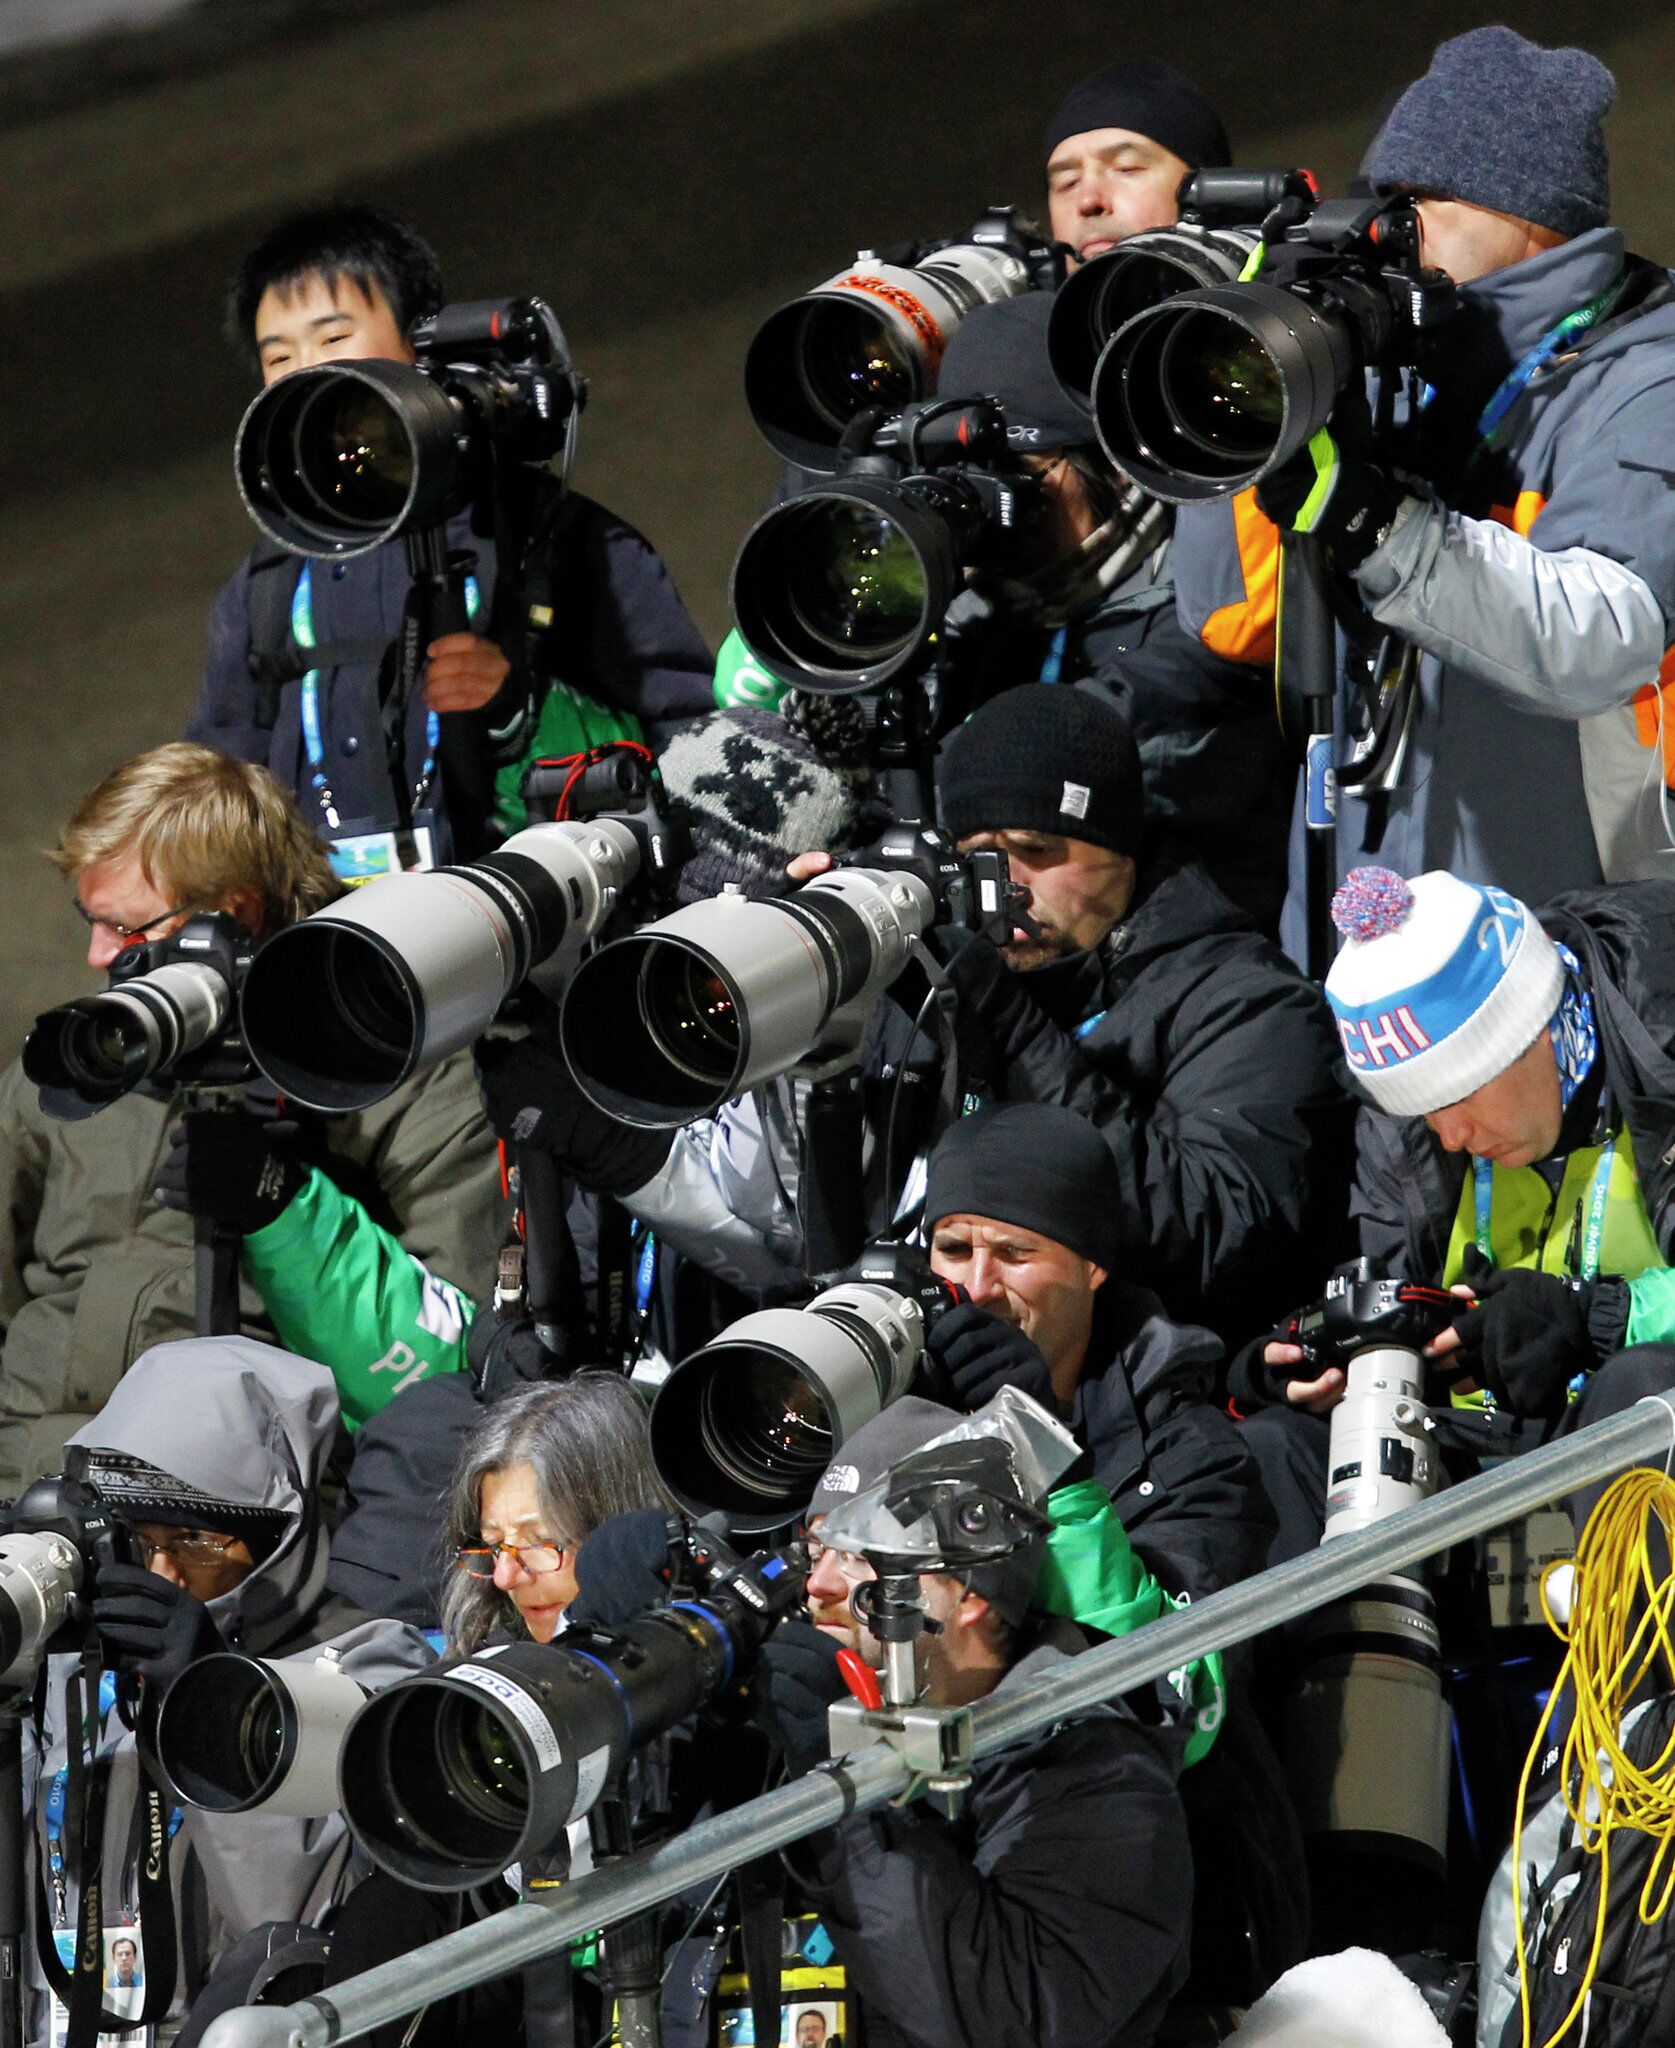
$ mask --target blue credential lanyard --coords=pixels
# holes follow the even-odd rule
[[[54,1774],[48,1786],[42,1809],[47,1837],[49,1871],[59,1912],[62,1917],[66,1892],[62,1841],[67,1791],[68,1766],[61,1766]],[[101,1732],[116,1703],[116,1676],[107,1669],[100,1676],[98,1707]],[[180,1807],[171,1809],[169,1832],[171,1839],[181,1826],[184,1816]]]
[[[300,710],[304,744],[310,772],[309,783],[317,795],[327,827],[335,832],[342,825],[334,795],[324,769],[324,750],[319,708],[320,670],[311,668],[302,676]],[[317,644],[313,621],[311,563],[304,562],[293,597],[291,611],[291,633],[299,649],[312,650]],[[426,710],[426,755],[415,786],[413,802],[416,810],[435,771],[440,735],[439,715],[433,710]],[[474,621],[480,611],[481,597],[475,576],[467,576],[465,590],[468,616]]]
[[[1068,628],[1062,624],[1055,631],[1040,671],[1039,680],[1042,684],[1057,684],[1061,680],[1067,644]]]
[[[1506,418],[1535,375],[1569,341],[1595,324],[1612,306],[1623,290],[1626,280],[1620,280],[1594,299],[1563,318],[1542,336],[1509,371],[1483,409],[1477,422],[1478,452],[1491,445]]]

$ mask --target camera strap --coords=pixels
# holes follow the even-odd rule
[[[137,1886],[141,1928],[146,1944],[145,1998],[138,2015],[115,2014],[104,2008],[104,1843],[106,1810],[113,1757],[100,1753],[103,1728],[100,1695],[102,1658],[96,1635],[90,1635],[85,1651],[67,1681],[65,1691],[67,1766],[64,1820],[65,1839],[73,1848],[78,1892],[75,1949],[70,1969],[60,1961],[53,1935],[53,1915],[45,1884],[44,1857],[36,1856],[36,1927],[39,1958],[48,1984],[64,2002],[69,2018],[64,2048],[94,2048],[99,2033],[126,2033],[161,2022],[173,2001],[176,1973],[175,1913],[168,1869],[170,1830],[166,1797],[138,1754],[143,1834]]]

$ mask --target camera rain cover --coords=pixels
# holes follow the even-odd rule
[[[962,1419],[827,1517],[820,1540],[833,1550],[911,1560],[924,1568],[961,1567],[1004,1555],[1047,1526],[1038,1505],[1082,1453],[1070,1431],[1018,1387],[1004,1387],[983,1408]]]

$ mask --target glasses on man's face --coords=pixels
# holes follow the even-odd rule
[[[558,1570],[569,1547],[547,1544],[519,1546],[501,1543],[495,1545],[462,1547],[455,1551],[455,1564],[469,1576],[487,1580],[493,1578],[498,1559],[502,1556],[510,1557],[520,1570],[534,1577]]]
[[[124,944],[143,938],[165,923],[188,914],[186,905],[170,909],[141,924],[129,926],[111,918],[90,912],[78,897],[73,899],[77,913],[90,928],[107,932]]]
[[[229,1562],[231,1552],[243,1541],[237,1537],[192,1530],[169,1530],[161,1534],[136,1528],[130,1531],[143,1562],[148,1565],[155,1554],[167,1554],[180,1564],[214,1565]]]
[[[845,1582],[852,1585],[862,1583],[874,1577],[874,1569],[862,1554],[831,1549],[814,1536],[810,1535],[805,1538],[810,1573],[815,1572],[825,1560],[830,1559]]]

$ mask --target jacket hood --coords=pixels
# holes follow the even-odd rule
[[[246,1650],[257,1652],[289,1632],[323,1597],[328,1547],[319,1509],[319,1482],[337,1431],[339,1414],[335,1383],[326,1367],[243,1337],[209,1337],[157,1345],[140,1356],[118,1384],[103,1409],[68,1440],[75,1447],[136,1457],[217,1499],[282,1513],[288,1525],[275,1550],[239,1587],[209,1603],[224,1636]]]

